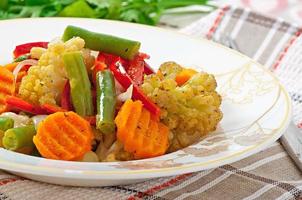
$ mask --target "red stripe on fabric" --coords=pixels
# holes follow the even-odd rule
[[[275,70],[278,68],[281,62],[284,58],[289,49],[301,34],[302,32],[302,31],[300,28],[291,38],[288,43],[285,47],[284,49],[279,55],[275,63],[273,64],[272,69]]]
[[[9,183],[15,182],[20,180],[24,180],[23,179],[17,178],[8,178],[0,180],[0,187]]]
[[[154,194],[155,192],[166,188],[177,183],[178,182],[192,175],[192,173],[188,173],[190,174],[186,174],[180,175],[165,182],[159,185],[157,185],[149,189],[139,193],[135,195],[128,198],[127,200],[136,200],[138,198],[142,198],[142,197]]]
[[[213,25],[211,27],[206,35],[207,38],[210,39],[211,39],[214,33],[219,25],[227,10],[229,10],[230,6],[227,6],[223,7],[220,11],[218,15],[214,21]]]

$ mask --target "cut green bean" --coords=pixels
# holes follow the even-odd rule
[[[72,103],[76,112],[77,113],[82,116],[90,116],[94,114],[94,110],[93,106],[91,89],[91,85],[86,68],[82,55],[80,52],[71,52],[63,54],[63,58],[64,62],[66,71],[67,71],[67,75],[69,79]]]
[[[97,89],[96,87],[97,93],[97,110],[96,123],[97,129],[106,134],[114,133],[115,131],[115,125],[114,120],[115,114],[116,100],[115,83],[114,78],[110,70],[105,70],[97,73]]]
[[[140,46],[140,42],[126,39],[100,33],[93,32],[77,27],[69,25],[70,26],[67,26],[62,37],[63,41],[66,41],[72,38],[77,36],[80,37],[85,40],[85,47],[96,51],[101,51],[107,53],[114,54],[130,60],[134,58],[134,57],[139,51]]]
[[[10,118],[6,117],[0,117],[0,129],[1,131],[5,131],[9,129],[14,127],[14,120]]]
[[[4,136],[2,139],[2,142],[5,149],[13,151],[24,151],[26,148],[27,150],[29,149],[33,150],[35,146],[33,142],[33,137],[36,133],[35,127],[33,125],[29,125],[29,126],[20,127],[16,128],[12,128],[5,131]]]

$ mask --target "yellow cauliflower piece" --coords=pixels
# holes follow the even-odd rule
[[[48,65],[43,67],[37,66],[33,66],[28,70],[28,75],[23,78],[20,87],[19,91],[19,95],[24,99],[32,103],[37,104],[43,104],[47,103],[56,105],[57,99],[61,92],[63,88],[65,80],[65,77],[59,76],[58,75],[54,68],[54,65]]]
[[[30,52],[31,59],[32,58],[37,59],[41,59],[39,58],[43,55],[42,54],[46,52],[46,49],[41,47],[33,47]]]
[[[20,85],[19,92],[19,96],[23,99],[31,103],[36,104],[45,104],[45,103],[57,105],[59,101],[65,82],[67,78],[65,68],[64,70],[63,54],[67,52],[77,51],[81,51],[83,55],[85,62],[87,61],[87,65],[92,65],[91,60],[95,60],[93,56],[91,56],[90,51],[84,48],[85,44],[85,41],[79,37],[75,37],[65,42],[58,40],[54,41],[49,44],[47,49],[39,48],[32,48],[31,53],[31,57],[39,59],[37,66],[33,66],[28,70],[28,75],[23,78]]]
[[[161,109],[161,121],[168,126],[172,133],[172,138],[171,136],[169,151],[174,151],[190,145],[199,140],[202,136],[207,134],[211,131],[215,130],[218,123],[222,118],[222,113],[220,109],[221,99],[220,95],[215,91],[217,84],[214,76],[206,73],[202,72],[196,74],[182,86],[177,86],[175,79],[176,74],[184,69],[179,65],[173,62],[167,62],[160,66],[160,73],[152,75],[146,76],[144,82],[141,87],[146,95],[147,94]]]

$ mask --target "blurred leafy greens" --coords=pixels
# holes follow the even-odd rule
[[[156,25],[164,12],[169,9],[194,5],[207,5],[208,0],[0,0],[0,19],[22,18],[29,17],[52,17],[56,16],[67,17],[81,17],[98,18],[119,20],[152,25]]]

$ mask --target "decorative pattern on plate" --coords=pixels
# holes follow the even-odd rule
[[[251,62],[248,62],[247,64],[231,73],[227,73],[216,77],[221,80],[218,89],[218,90],[222,97],[224,101],[231,101],[236,104],[245,104],[252,103],[254,98],[265,94],[271,92],[274,88],[279,86],[275,81],[273,77],[270,77],[265,74],[264,70],[253,66],[255,65]]]

